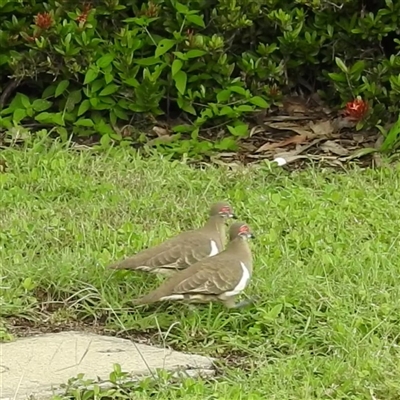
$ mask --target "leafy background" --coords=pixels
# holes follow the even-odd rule
[[[389,0],[364,3],[353,0],[342,1],[300,0],[289,2],[281,0],[258,1],[250,0],[189,1],[184,4],[174,0],[144,1],[128,0],[91,1],[83,4],[71,1],[16,1],[0,0],[0,109],[0,129],[6,131],[16,126],[50,128],[65,141],[72,134],[76,137],[98,137],[104,147],[115,141],[125,145],[146,143],[149,139],[149,131],[143,128],[149,121],[166,120],[175,133],[158,141],[163,151],[195,156],[217,150],[236,150],[238,141],[249,136],[249,120],[256,112],[269,110],[281,103],[282,97],[299,89],[311,93],[316,93],[333,108],[339,109],[358,95],[369,104],[368,126],[384,124],[397,115],[400,96],[399,18],[400,3]]]

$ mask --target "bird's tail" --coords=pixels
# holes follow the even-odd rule
[[[133,300],[131,304],[135,306],[140,305],[149,305],[155,303],[157,300],[153,294],[154,293],[150,293],[146,295]]]
[[[107,267],[108,269],[119,270],[131,270],[143,272],[151,272],[151,268],[147,266],[144,266],[133,264],[131,260],[129,259],[124,259],[126,260],[121,260],[116,262],[112,264]]]

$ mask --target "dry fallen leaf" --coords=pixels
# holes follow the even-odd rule
[[[210,161],[215,164],[226,167],[234,169],[237,169],[240,165],[241,164],[236,161],[235,162],[233,157],[237,154],[235,153],[222,153],[210,156]],[[220,158],[230,159],[226,161],[225,161]],[[225,156],[222,155],[224,154]]]
[[[349,153],[348,149],[347,149],[343,147],[338,143],[334,141],[328,140],[320,145],[320,147],[323,151],[327,152],[332,153],[339,156],[347,156]]]
[[[280,115],[276,115],[274,116],[270,116],[263,121],[264,124],[267,124],[275,122],[294,121],[310,120],[313,117],[307,116],[298,115],[294,116]]]
[[[162,127],[158,126],[154,126],[152,130],[156,133],[158,137],[166,136],[170,134],[169,133],[168,130]]]
[[[312,132],[307,127],[291,122],[275,122],[266,124],[270,128],[279,130],[292,131],[300,135],[308,135],[308,136],[312,135]]]
[[[314,135],[314,137],[328,137],[334,132],[334,128],[331,121],[329,120],[324,120],[326,121],[322,121],[315,123],[312,121],[310,121],[309,126]]]
[[[308,138],[308,136],[303,134],[303,135],[294,136],[280,142],[266,143],[256,150],[256,153],[258,153],[267,151],[278,148],[285,147],[291,144],[300,144],[306,142]]]
[[[283,103],[283,110],[290,115],[299,114],[306,114],[310,110],[309,109],[306,102],[302,97],[296,96],[288,96],[283,99],[282,105]]]
[[[1,159],[0,157],[0,173],[4,173],[7,172],[8,167],[7,163],[5,159]]]

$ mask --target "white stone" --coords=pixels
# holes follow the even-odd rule
[[[283,157],[278,157],[273,160],[273,161],[277,163],[279,165],[277,166],[282,166],[288,163],[287,162]]]
[[[59,392],[60,384],[65,384],[71,378],[81,373],[85,374],[85,379],[98,379],[107,381],[115,363],[120,364],[122,371],[130,374],[132,380],[151,375],[158,369],[173,371],[189,369],[192,376],[195,370],[198,374],[207,373],[212,373],[213,365],[213,359],[203,356],[186,354],[166,349],[135,343],[130,340],[92,334],[76,332],[64,332],[53,334],[46,334],[23,338],[7,343],[0,343],[0,400],[13,400],[26,399],[31,395],[41,400]]]

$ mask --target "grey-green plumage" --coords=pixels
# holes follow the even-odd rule
[[[170,278],[162,283],[159,287],[148,294],[138,299],[134,300],[134,305],[150,304],[161,301],[169,301],[180,300],[187,301],[191,303],[201,303],[213,301],[219,301],[229,308],[237,307],[235,301],[237,296],[244,290],[251,278],[252,272],[252,254],[248,243],[248,239],[254,237],[248,225],[243,222],[237,222],[231,225],[229,232],[230,240],[225,250],[215,256],[200,261],[183,270],[176,273]]]
[[[114,269],[122,269],[142,271],[169,275],[185,268],[205,258],[216,255],[223,250],[225,242],[225,220],[228,218],[236,218],[229,204],[225,202],[218,202],[211,206],[208,220],[203,227],[181,233],[174,237],[168,239],[160,244],[142,251],[133,256],[110,265],[109,268]]]

